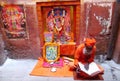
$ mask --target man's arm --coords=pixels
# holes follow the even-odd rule
[[[74,59],[74,65],[77,66],[78,64],[79,55],[80,51],[80,47],[79,45],[75,52]]]
[[[81,53],[83,46],[83,44],[79,45],[75,52],[74,58],[75,60],[74,61],[74,65],[78,65],[79,59],[80,57],[81,59]]]

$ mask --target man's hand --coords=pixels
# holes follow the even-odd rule
[[[78,60],[76,58],[74,61],[74,65],[77,66],[78,66]]]
[[[84,67],[87,71],[89,68],[89,64],[87,62],[85,65],[84,63]]]
[[[76,68],[76,73],[80,73],[81,69],[80,70],[79,64]]]

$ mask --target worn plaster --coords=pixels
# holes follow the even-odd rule
[[[106,8],[108,8],[109,17],[107,19],[102,16],[98,15],[97,14],[97,13],[92,14],[95,16],[96,20],[98,20],[99,24],[103,27],[101,32],[99,33],[102,34],[108,34],[110,30],[111,23],[112,15],[113,3],[95,3],[92,5]]]

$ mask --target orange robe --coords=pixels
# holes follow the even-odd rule
[[[83,54],[83,49],[85,48],[85,44],[81,44],[81,46],[80,44],[76,50],[74,58],[75,58],[74,64],[77,65],[78,65],[78,62],[80,62],[84,64],[86,63],[90,63],[94,61],[94,58],[96,50],[96,46],[93,47],[92,52],[90,55],[87,55]]]

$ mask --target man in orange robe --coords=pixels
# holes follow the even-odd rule
[[[86,38],[84,42],[84,43],[81,44],[77,47],[74,58],[75,58],[74,62],[75,68],[78,68],[78,62],[81,62],[83,65],[84,63],[85,69],[89,69],[89,64],[94,61],[94,58],[96,50],[96,45],[95,47],[96,40],[93,38]]]

